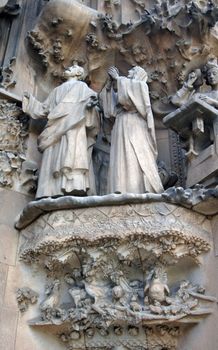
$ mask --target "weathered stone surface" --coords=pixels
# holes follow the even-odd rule
[[[2,224],[0,224],[0,238],[1,242],[0,249],[0,262],[3,263],[10,265],[14,265],[16,261],[17,250],[18,240],[18,235],[16,238],[16,231],[8,225]]]
[[[29,326],[28,321],[31,316],[31,311],[29,311],[20,317],[19,317],[17,329],[16,339],[16,343],[14,348],[12,349],[15,350],[21,350],[19,349],[28,350],[41,350],[45,348],[49,349],[50,347],[54,350],[66,350],[66,346],[54,336],[47,334],[46,334],[40,330],[36,330]]]
[[[213,234],[214,246],[215,255],[218,256],[218,218],[217,214],[214,218],[213,216],[212,223],[212,230]]]
[[[14,350],[15,346],[16,336],[17,323],[18,317],[18,312],[12,308],[2,306],[1,308],[0,317],[0,343],[1,349],[3,349]]]
[[[15,265],[17,254],[18,236],[16,231],[14,228],[13,220],[13,216],[18,214],[21,208],[28,202],[28,198],[21,194],[12,192],[12,191],[0,189],[0,215],[1,219],[0,226],[0,239],[1,243],[0,248],[0,262],[10,265]]]
[[[8,274],[8,265],[0,263],[0,305],[2,305],[4,301],[5,291],[6,287],[6,283]]]

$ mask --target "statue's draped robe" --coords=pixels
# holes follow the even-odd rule
[[[50,94],[45,102],[41,103],[32,96],[28,99],[24,97],[23,104],[23,110],[34,119],[47,118],[48,120],[45,128],[38,138],[39,149],[43,154],[38,183],[38,187],[36,197],[39,198],[47,196],[53,196],[70,194],[77,195],[84,195],[88,190],[90,194],[95,194],[95,185],[92,161],[92,149],[97,134],[99,130],[99,116],[96,108],[86,108],[92,97],[96,97],[96,93],[88,87],[85,83],[80,81],[70,80],[55,88]]]
[[[115,122],[112,132],[108,186],[108,193],[136,193],[153,192],[157,193],[163,190],[162,184],[158,172],[156,161],[157,153],[154,124],[148,89],[146,82],[136,80],[123,77],[119,77],[117,81],[117,92],[115,93],[113,89],[108,90],[105,88],[101,95],[101,99],[106,118],[115,117]]]

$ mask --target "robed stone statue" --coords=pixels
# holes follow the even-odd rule
[[[130,70],[127,77],[119,76],[118,70],[114,67],[111,67],[108,72],[109,76],[109,80],[100,95],[101,102],[104,112],[106,118],[115,117],[115,122],[112,131],[111,141],[110,162],[108,182],[108,193],[139,193],[152,192],[157,193],[163,191],[162,183],[159,176],[156,162],[157,152],[153,115],[151,107],[147,82],[147,74],[143,68],[136,66]]]
[[[64,195],[91,195],[95,194],[95,184],[92,160],[92,149],[97,135],[99,131],[100,124],[97,105],[97,94],[82,81],[84,78],[84,68],[75,65],[65,70],[64,75],[67,81],[56,88],[51,92],[44,103],[38,102],[31,94],[25,93],[23,99],[23,111],[29,115],[34,119],[47,118],[47,123],[44,129],[38,138],[38,142],[39,150],[43,153],[39,176],[36,198]]]

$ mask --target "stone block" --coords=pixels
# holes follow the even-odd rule
[[[212,223],[212,229],[214,244],[214,248],[215,256],[218,256],[218,216],[217,214],[214,218],[213,216]]]
[[[14,222],[16,217],[23,208],[28,201],[28,197],[13,191],[8,190],[0,189],[0,263],[4,263],[10,265],[15,265],[16,261],[18,241],[19,236],[18,232],[14,228]]]
[[[1,308],[0,317],[0,350],[14,350],[15,341],[16,335],[18,312],[11,308],[3,307]]]
[[[3,302],[5,293],[6,283],[8,271],[8,266],[5,264],[1,264],[0,262],[0,306]]]
[[[8,225],[2,224],[0,224],[0,262],[3,263],[10,265],[15,265],[17,252],[18,240],[18,234],[15,229],[14,229]]]
[[[23,207],[27,204],[30,199],[26,196],[17,192],[12,191],[3,189],[0,189],[0,216],[1,220],[0,223],[9,225],[14,228],[14,221],[16,216],[22,211]]]
[[[46,334],[38,330],[34,329],[35,328],[30,326],[29,327],[28,322],[30,318],[31,317],[29,312],[27,312],[19,318],[17,330],[17,334],[15,348],[12,349],[17,350],[40,350],[44,349],[61,350],[66,350],[66,346],[64,345],[56,338],[51,335]],[[4,348],[4,350],[8,350],[10,350],[8,348]],[[0,350],[3,350],[3,349],[0,348]]]

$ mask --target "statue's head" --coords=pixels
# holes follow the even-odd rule
[[[218,67],[217,60],[218,59],[214,58],[210,60],[209,60],[205,67],[206,73],[206,83],[212,87],[218,85]]]
[[[218,66],[215,66],[208,69],[206,76],[206,81],[208,85],[213,86],[218,84]]]
[[[115,300],[116,299],[120,299],[124,294],[124,292],[121,286],[115,286],[112,290],[112,294]]]
[[[141,67],[140,66],[136,66],[132,68],[128,71],[128,76],[126,76],[130,79],[134,79],[135,80],[147,82],[147,80],[148,76],[146,71]]]
[[[78,64],[73,64],[75,65],[69,67],[65,69],[64,74],[63,74],[66,79],[75,78],[78,80],[84,80],[85,78],[85,72],[83,68],[83,67],[76,65]]]

